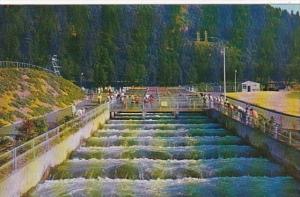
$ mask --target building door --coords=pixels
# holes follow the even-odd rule
[[[246,86],[248,87],[247,90],[249,92],[251,92],[251,86]]]

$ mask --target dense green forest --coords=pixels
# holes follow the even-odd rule
[[[132,6],[0,6],[0,59],[29,62],[45,67],[49,66],[50,55],[57,54],[59,58],[63,76],[78,83],[82,80],[88,85],[106,85],[119,83],[153,85],[168,85],[187,84],[205,82],[218,82],[222,80],[222,65],[223,57],[220,46],[216,43],[210,44],[196,41],[198,31],[203,42],[206,30],[209,37],[217,37],[223,40],[226,46],[227,77],[229,81],[234,81],[234,70],[238,71],[238,80],[256,80],[262,82],[266,82],[270,80],[281,81],[300,81],[300,20],[299,13],[291,13],[266,5],[186,5],[182,6],[150,5]],[[208,37],[208,42],[217,40]]]

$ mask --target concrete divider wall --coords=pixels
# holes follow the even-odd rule
[[[296,178],[300,180],[300,151],[295,148],[277,140],[266,134],[261,131],[254,129],[235,120],[213,109],[207,111],[207,115],[211,118],[224,125],[227,129],[235,132],[241,137],[245,140],[251,145],[260,150],[264,153],[269,157],[284,166],[289,173]]]
[[[80,145],[81,139],[90,137],[91,133],[96,130],[97,130],[100,124],[104,124],[109,118],[109,110],[108,105],[103,113],[92,120],[85,125],[81,128],[75,133],[69,136],[60,143],[52,147],[49,151],[44,154],[39,156],[22,168],[18,169],[8,177],[0,183],[0,196],[10,197],[11,196],[20,196],[38,184],[38,182],[42,179],[44,174],[51,168],[61,163],[67,159],[68,155]]]

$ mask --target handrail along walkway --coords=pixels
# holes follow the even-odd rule
[[[0,176],[1,174],[0,180],[7,176],[4,176],[14,172],[15,170],[24,166],[36,157],[46,152],[53,146],[60,142],[61,138],[73,132],[78,130],[74,129],[79,127],[86,124],[87,122],[101,114],[106,108],[108,104],[103,104],[89,111],[85,114],[80,117],[76,117],[73,119],[51,130],[34,138],[15,148],[7,152],[0,154]]]
[[[27,63],[14,61],[0,61],[0,67],[8,67],[25,68],[31,68],[45,71],[56,75],[57,74],[53,71],[49,69],[34,65],[34,64]]]

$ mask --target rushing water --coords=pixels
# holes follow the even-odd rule
[[[265,158],[255,149],[247,145],[241,138],[222,128],[217,124],[210,121],[207,117],[197,113],[182,113],[176,120],[171,114],[165,113],[149,114],[143,119],[141,114],[133,113],[121,113],[107,123],[102,130],[97,131],[76,150],[72,153],[69,159],[51,171],[47,181],[41,182],[28,196],[137,196],[222,196],[300,196],[300,183],[288,175],[281,166]]]

